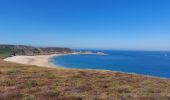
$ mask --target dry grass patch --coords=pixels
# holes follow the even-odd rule
[[[10,99],[18,100],[22,99],[29,100],[78,100],[86,99],[91,100],[97,99],[95,100],[115,100],[129,99],[136,100],[150,100],[154,99],[159,100],[170,99],[170,80],[154,78],[144,76],[129,74],[125,74],[118,72],[105,71],[93,70],[88,70],[66,69],[62,69],[48,68],[33,66],[11,63],[0,60],[0,99],[12,100]]]

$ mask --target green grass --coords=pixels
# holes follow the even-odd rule
[[[5,49],[0,49],[0,58],[2,58],[10,56],[11,52],[11,50],[7,48],[3,48]]]

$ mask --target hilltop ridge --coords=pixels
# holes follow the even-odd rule
[[[0,53],[1,57],[5,58],[6,57],[10,56],[23,55],[31,56],[36,55],[46,55],[50,54],[63,53],[69,53],[73,51],[69,48],[55,47],[36,47],[24,45],[8,45],[0,44]]]

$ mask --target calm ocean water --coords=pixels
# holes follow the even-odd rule
[[[58,57],[54,57],[52,61],[53,61],[54,64],[65,67],[70,68],[90,69],[103,69],[115,71],[126,72],[148,75],[153,76],[166,78],[170,78],[170,52],[155,52],[137,51],[112,51],[107,50],[103,51],[101,51],[106,53],[109,55],[67,55]]]

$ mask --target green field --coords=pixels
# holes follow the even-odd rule
[[[5,57],[10,56],[11,52],[11,50],[6,48],[2,49],[0,49],[0,58],[4,58]]]

